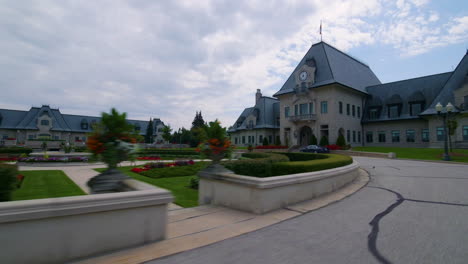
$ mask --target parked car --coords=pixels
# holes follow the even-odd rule
[[[302,152],[320,153],[328,153],[330,152],[328,148],[319,146],[317,145],[309,145],[299,150]]]

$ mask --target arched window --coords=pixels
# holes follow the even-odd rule
[[[83,118],[81,121],[81,129],[85,130],[89,129],[89,124],[87,120]]]

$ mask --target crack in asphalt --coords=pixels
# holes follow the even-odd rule
[[[368,236],[368,248],[371,254],[381,263],[390,264],[391,262],[380,253],[377,247],[377,241],[378,235],[380,228],[380,222],[384,217],[390,213],[397,207],[405,201],[414,202],[434,204],[443,205],[457,206],[468,207],[468,204],[452,203],[446,202],[430,201],[414,199],[406,198],[399,193],[393,190],[386,188],[374,186],[366,186],[367,188],[371,188],[384,190],[392,193],[397,196],[397,200],[388,207],[382,212],[376,215],[369,223],[372,228]]]

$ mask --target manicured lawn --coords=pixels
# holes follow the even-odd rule
[[[51,198],[82,195],[87,194],[79,188],[63,171],[57,170],[47,170],[45,171],[20,171],[19,173],[25,176],[21,187],[13,192],[12,196],[12,200],[25,200],[47,198]]]
[[[193,207],[198,205],[198,190],[193,189],[189,187],[190,178],[192,178],[196,173],[191,175],[174,177],[160,178],[152,178],[144,176],[134,172],[130,171],[135,166],[126,166],[124,167],[119,167],[119,171],[120,170],[127,175],[137,180],[142,181],[155,186],[166,189],[172,192],[175,198],[174,203],[180,206],[185,207]],[[97,169],[95,170],[101,172],[106,169]],[[184,167],[174,167],[173,169],[179,169]],[[159,170],[158,168],[153,170]]]
[[[413,148],[391,147],[354,147],[351,149],[355,151],[378,152],[386,153],[391,152],[395,152],[398,158],[418,159],[427,160],[442,160],[443,149],[421,148]],[[468,149],[453,149],[453,151],[450,155],[453,161],[462,162],[468,162]]]

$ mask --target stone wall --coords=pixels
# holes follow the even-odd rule
[[[166,235],[167,209],[167,204],[172,201],[172,196],[169,192],[135,180],[127,180],[127,185],[137,191],[47,199],[6,202],[0,203],[0,258],[2,263],[62,263],[89,256],[115,250],[142,245],[147,243],[164,239]]]

